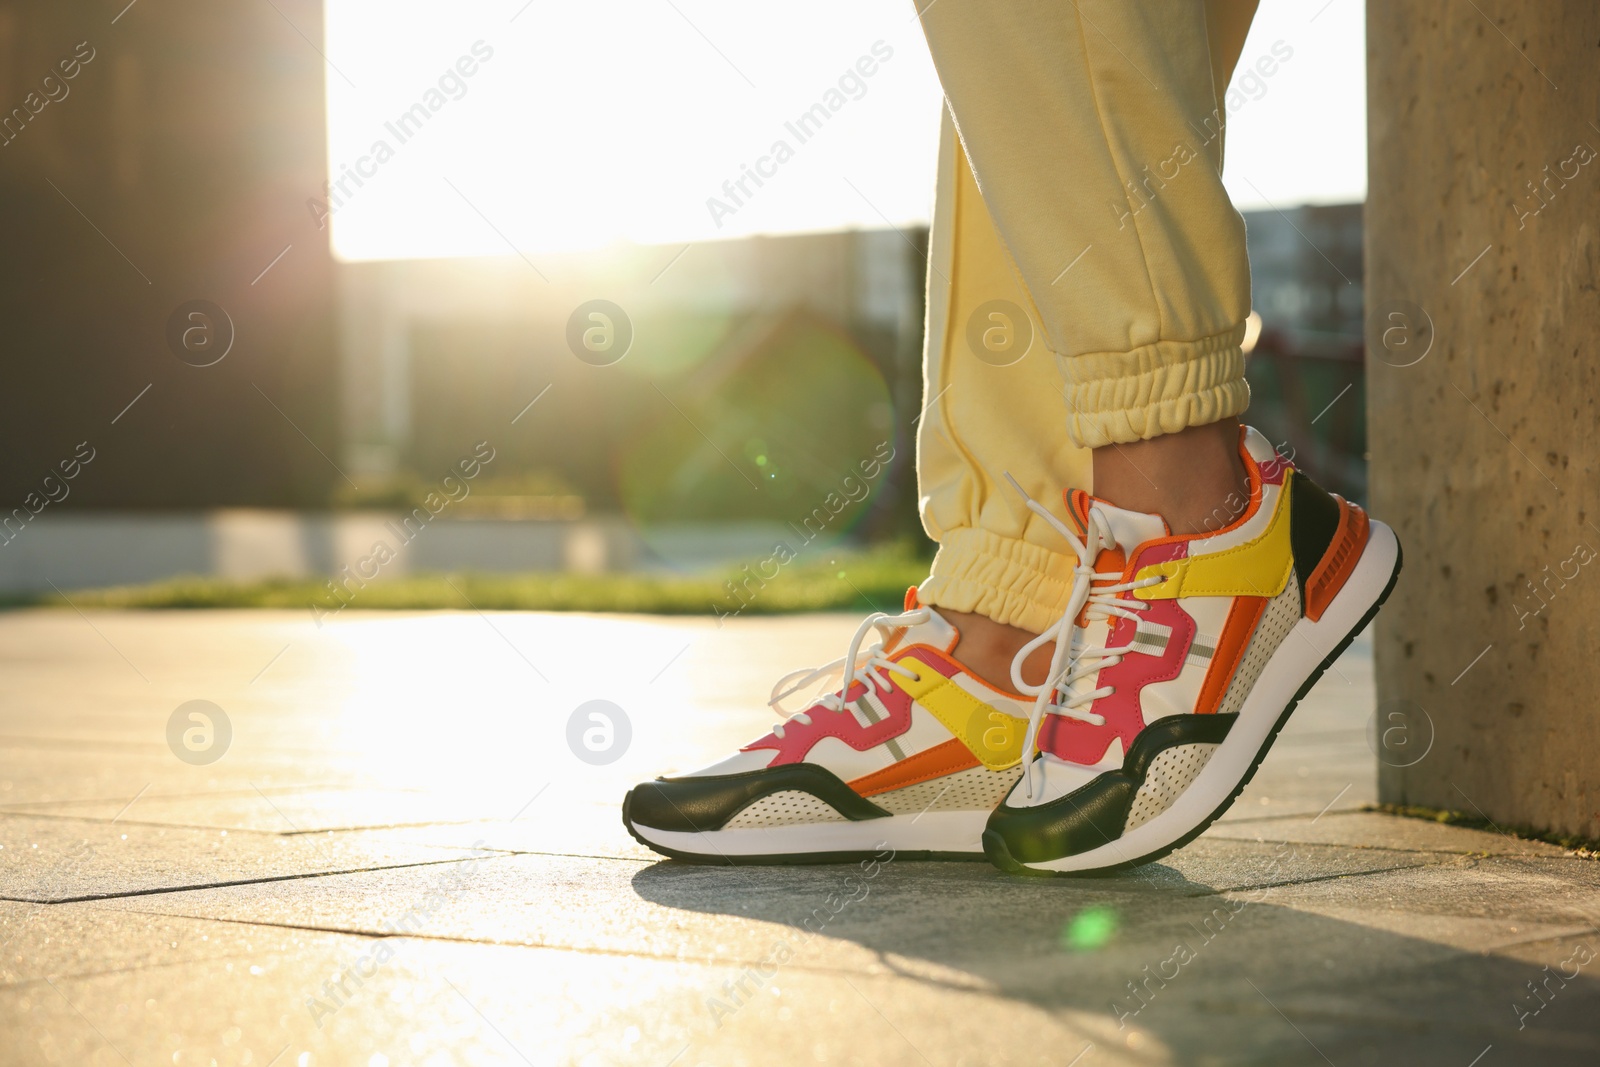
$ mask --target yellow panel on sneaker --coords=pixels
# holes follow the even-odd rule
[[[1141,600],[1165,600],[1183,597],[1212,596],[1252,596],[1271,597],[1280,594],[1292,576],[1294,563],[1290,535],[1290,485],[1285,481],[1260,535],[1240,545],[1214,552],[1157,563],[1139,568],[1134,580],[1143,580],[1156,576],[1166,576],[1167,582],[1135,590],[1133,595]]]
[[[911,655],[904,658],[901,663],[916,664],[921,678],[914,679],[896,674],[891,683],[900,688],[935,717],[970,749],[985,767],[996,770],[1018,765],[1027,722],[1024,718],[1011,716],[976,698],[933,667]]]

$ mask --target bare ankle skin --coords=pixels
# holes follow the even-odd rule
[[[1162,515],[1175,534],[1191,534],[1228,525],[1243,509],[1249,498],[1249,481],[1239,454],[1240,421],[1231,417],[1221,421],[1138,442],[1095,448],[1092,455],[1094,495],[1120,508]]]
[[[1012,626],[1000,624],[982,615],[938,608],[939,613],[958,629],[961,637],[952,654],[975,675],[995,688],[1008,692],[1016,692],[1010,674],[1012,662],[1017,652],[1038,634]],[[1023,676],[1030,684],[1041,684],[1048,671],[1052,648],[1047,646],[1036,650],[1024,663]]]
[[[1239,454],[1240,421],[1231,417],[1218,422],[1143,441],[1094,449],[1092,457],[1095,495],[1121,508],[1161,514],[1175,534],[1190,534],[1226,526],[1240,514],[1249,499],[1249,481]],[[1015,692],[1009,673],[1014,656],[1036,633],[997,623],[982,615],[939,608],[940,612],[962,635],[953,654],[975,675],[998,689]],[[1023,678],[1031,684],[1041,684],[1048,671],[1052,649],[1047,646],[1035,650],[1024,664]]]

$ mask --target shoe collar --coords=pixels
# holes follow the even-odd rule
[[[1251,426],[1240,426],[1239,452],[1249,480],[1249,497],[1242,511],[1221,527],[1189,534],[1173,535],[1170,527],[1160,515],[1124,509],[1080,489],[1066,489],[1064,496],[1070,520],[1080,536],[1087,535],[1090,508],[1098,509],[1122,552],[1125,566],[1130,564],[1138,550],[1205,539],[1235,530],[1248,524],[1258,515],[1265,497],[1264,486],[1283,484],[1292,468],[1290,461],[1277,452],[1265,436]]]

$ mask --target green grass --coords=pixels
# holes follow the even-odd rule
[[[923,581],[929,563],[909,546],[896,545],[857,553],[832,553],[831,560],[796,560],[763,585],[752,579],[741,600],[729,592],[724,582],[744,574],[695,576],[545,573],[506,575],[474,573],[417,575],[372,581],[345,598],[349,608],[406,610],[445,609],[522,610],[711,615],[733,613],[745,615],[840,610],[899,610],[907,586]],[[9,598],[9,605],[134,609],[278,608],[335,610],[340,605],[324,581],[307,579],[239,582],[197,577],[182,577],[150,584]]]

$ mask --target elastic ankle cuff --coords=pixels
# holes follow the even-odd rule
[[[1066,383],[1069,437],[1078,445],[1091,448],[1138,441],[1221,420],[1245,412],[1250,397],[1240,345],[1246,328],[1242,323],[1227,331],[1194,341],[1163,341],[1128,352],[1087,354],[1060,359]]]
[[[1057,620],[1069,599],[1076,560],[1073,555],[1056,553],[1029,542],[1007,538],[982,529],[962,528],[946,531],[928,578],[918,589],[918,601],[936,607],[979,614],[994,621],[1036,633],[1042,632]]]

